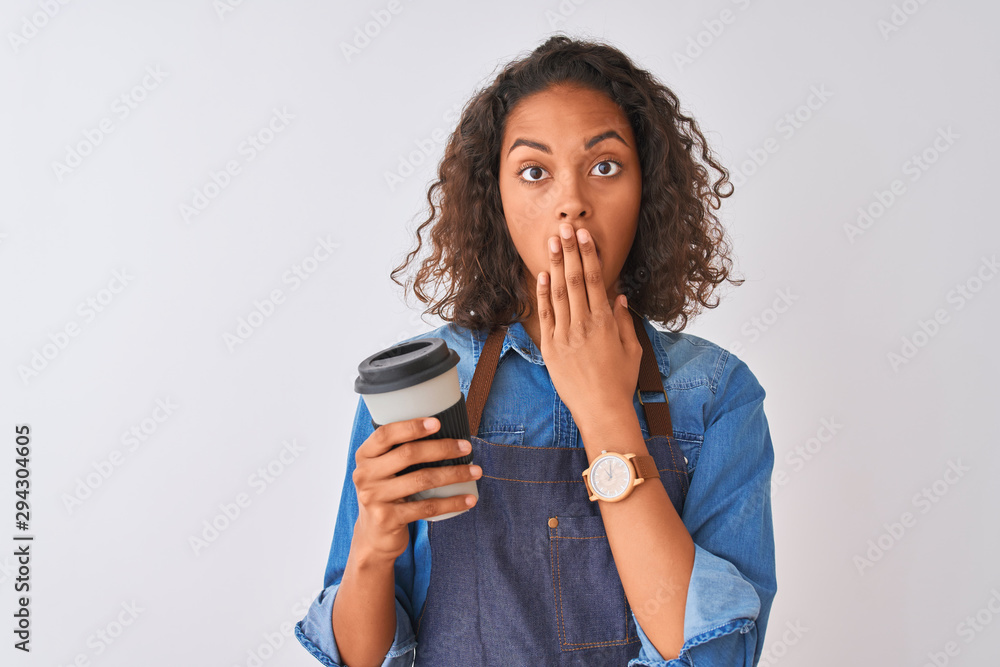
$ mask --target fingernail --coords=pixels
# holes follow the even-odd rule
[[[470,472],[473,477],[478,477],[482,471],[481,467],[480,467],[476,465],[471,465],[470,468]]]
[[[471,451],[471,445],[468,441],[464,440],[460,440],[459,445],[460,451],[465,452]]]
[[[466,496],[465,504],[469,507],[472,507],[475,503],[475,499],[474,497],[470,495],[471,496]]]
[[[584,229],[579,229],[577,232],[577,236],[578,240],[582,243],[586,243],[590,241],[589,233]]]
[[[559,251],[560,247],[559,242],[554,238],[549,239],[549,247],[551,252],[555,253]]]
[[[435,429],[437,425],[436,419],[432,418],[428,418],[423,421],[425,428],[431,430]]]
[[[565,239],[570,239],[573,235],[573,231],[571,226],[567,225],[560,225],[560,232],[561,236]]]

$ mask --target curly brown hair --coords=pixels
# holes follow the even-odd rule
[[[505,66],[493,82],[469,99],[447,143],[436,181],[428,188],[429,217],[416,229],[417,246],[390,275],[393,281],[408,290],[411,284],[418,299],[429,306],[424,312],[473,330],[490,329],[520,320],[533,310],[535,295],[527,286],[535,284],[511,239],[502,209],[499,185],[500,150],[508,115],[520,100],[560,83],[574,83],[606,94],[621,107],[635,134],[641,169],[642,190],[636,236],[621,273],[618,291],[626,294],[631,310],[674,331],[681,331],[702,306],[713,309],[720,301],[709,297],[723,280],[738,286],[745,281],[728,277],[732,270],[731,247],[721,223],[713,212],[734,191],[722,192],[730,174],[715,160],[695,120],[681,113],[677,96],[647,71],[639,68],[621,51],[605,43],[577,40],[557,33],[528,55]],[[404,285],[395,278],[422,248],[422,232],[428,225],[432,254],[423,260],[414,280]],[[444,283],[446,291],[438,300],[423,288]],[[722,174],[712,185],[704,162]]]

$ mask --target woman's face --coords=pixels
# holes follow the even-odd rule
[[[544,91],[525,98],[510,111],[502,140],[499,175],[499,186],[504,216],[514,244],[529,272],[529,292],[534,293],[536,276],[542,271],[551,272],[547,239],[559,236],[560,223],[569,223],[575,230],[585,227],[594,240],[601,261],[605,287],[609,300],[617,295],[617,280],[635,238],[641,198],[641,175],[636,143],[629,122],[617,104],[603,93],[567,84],[557,84]]]

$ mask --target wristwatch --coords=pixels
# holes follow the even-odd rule
[[[660,477],[654,458],[650,455],[623,454],[602,450],[601,455],[582,473],[590,501],[618,502],[628,497],[636,486],[648,479]]]

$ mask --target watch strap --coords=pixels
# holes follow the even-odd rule
[[[648,479],[660,477],[655,459],[650,455],[635,455],[631,460],[636,470],[637,478]]]

